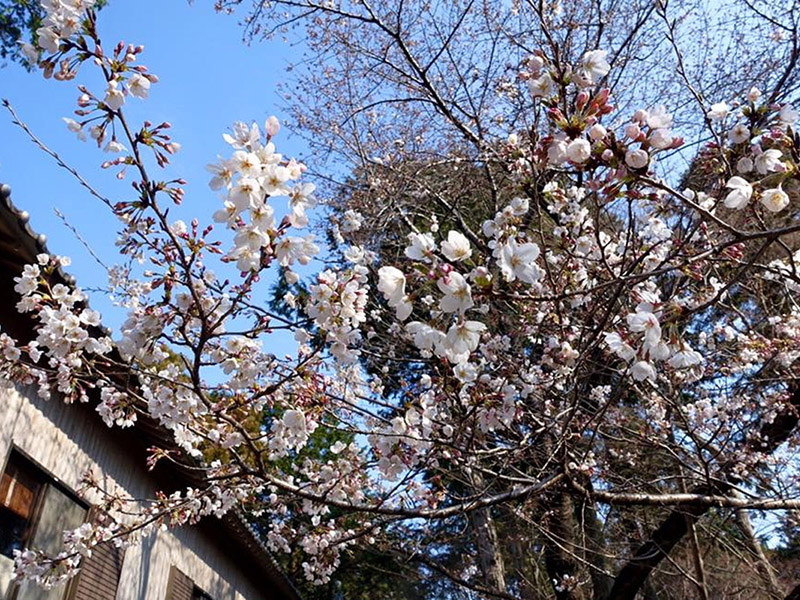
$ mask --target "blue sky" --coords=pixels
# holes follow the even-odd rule
[[[273,113],[284,121],[276,86],[285,76],[285,66],[300,50],[279,41],[245,45],[237,18],[214,13],[211,0],[198,0],[191,6],[184,0],[113,0],[101,11],[99,21],[104,47],[110,50],[119,40],[146,46],[139,61],[160,77],[160,82],[152,87],[149,100],[127,99],[126,111],[132,123],[170,121],[174,140],[182,144],[182,150],[174,156],[166,178],[182,177],[188,181],[186,200],[175,216],[188,220],[195,216],[207,224],[221,201],[209,188],[205,165],[230,150],[220,136],[236,120],[264,122]],[[31,227],[47,236],[50,252],[72,257],[73,265],[68,269],[85,289],[106,285],[106,275],[54,211],[59,209],[108,265],[117,262],[114,244],[116,221],[102,204],[88,195],[75,179],[29,141],[25,133],[12,124],[9,113],[0,109],[0,182],[11,184],[14,203],[31,214]],[[87,64],[76,80],[69,82],[46,81],[38,72],[30,73],[11,63],[0,69],[0,97],[6,98],[39,138],[85,176],[95,187],[115,201],[132,198],[131,177],[119,182],[112,171],[103,171],[98,166],[111,155],[100,152],[92,142],[82,143],[66,129],[61,117],[70,116],[76,107],[77,83],[88,83],[95,92],[102,90]],[[303,142],[283,128],[275,143],[284,155],[302,156]],[[92,295],[92,305],[103,311],[105,323],[115,328],[120,318],[98,294]]]

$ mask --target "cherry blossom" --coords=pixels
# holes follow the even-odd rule
[[[725,187],[732,190],[725,196],[724,204],[729,208],[740,209],[746,206],[749,202],[753,193],[753,188],[746,180],[738,176],[734,176],[727,182]]]
[[[709,110],[707,114],[708,118],[714,121],[719,121],[725,119],[728,115],[730,108],[728,104],[724,102],[720,102],[712,105]]]
[[[581,65],[582,71],[589,81],[591,83],[608,74],[610,70],[610,66],[606,59],[607,52],[603,50],[593,50],[585,53],[581,61]]]
[[[770,212],[779,212],[788,206],[790,201],[788,195],[779,187],[765,190],[761,193],[759,200]]]
[[[447,240],[441,243],[441,248],[442,252],[448,260],[455,262],[460,262],[469,259],[471,252],[469,240],[463,234],[452,229],[448,234]]]
[[[626,152],[625,161],[627,165],[634,169],[641,169],[646,167],[649,162],[649,157],[646,151],[642,149],[631,149]]]
[[[282,154],[279,121],[237,122],[222,136],[225,152],[207,167],[216,210],[179,213],[185,181],[161,174],[179,145],[169,136],[169,123],[124,127],[127,96],[147,100],[159,79],[138,62],[142,47],[120,44],[112,51],[80,50],[100,45],[92,2],[45,2],[38,60],[46,74],[64,60],[99,68],[100,86],[82,88],[75,119],[64,119],[70,131],[122,155],[103,164],[133,171],[135,198],[112,204],[124,266],[111,269],[113,296],[128,315],[112,342],[84,293],[59,275],[66,261],[45,254],[16,278],[17,309],[36,324],[36,339],[24,344],[0,332],[0,366],[3,376],[31,386],[44,398],[91,403],[110,427],[134,427],[147,415],[171,437],[169,447],[153,449],[150,461],[173,460],[205,476],[204,484],[141,500],[126,497],[87,477],[86,488],[99,496],[112,525],[92,522],[64,535],[64,551],[52,557],[30,548],[16,556],[17,574],[49,585],[74,575],[82,557],[111,536],[132,541],[159,527],[178,527],[243,509],[266,516],[265,537],[272,552],[302,555],[302,572],[311,583],[330,580],[344,551],[363,538],[427,528],[426,521],[465,522],[488,506],[511,514],[554,497],[618,507],[640,504],[694,515],[685,508],[736,509],[739,489],[751,492],[747,507],[796,500],[798,483],[775,450],[790,439],[767,425],[792,416],[800,318],[793,299],[800,287],[790,234],[796,234],[791,193],[797,183],[797,145],[787,128],[797,117],[792,106],[764,103],[758,90],[701,109],[704,134],[691,141],[698,171],[677,187],[669,172],[672,149],[680,152],[685,126],[662,105],[616,109],[612,90],[602,87],[615,61],[601,48],[571,58],[544,47],[515,66],[498,93],[519,103],[513,119],[499,108],[490,134],[466,119],[448,130],[470,147],[429,168],[417,154],[365,153],[359,176],[380,202],[356,189],[342,211],[333,210],[324,178],[312,181],[304,164]],[[450,167],[464,181],[487,169],[494,183],[486,189],[429,190]],[[630,466],[645,463],[658,455],[664,475],[647,481]],[[375,218],[387,212],[403,225],[375,236]],[[555,579],[554,590],[576,589],[583,581],[569,573]],[[297,344],[278,356],[274,333],[284,330]],[[455,119],[449,99],[432,99],[437,117]],[[435,85],[438,74],[421,67],[414,85]],[[753,473],[775,474],[781,485],[765,490]],[[690,502],[675,499],[677,481],[694,486]],[[320,212],[326,236],[308,232]],[[392,202],[404,193],[412,199],[399,211]],[[398,176],[411,169],[415,187]]]
[[[499,247],[498,263],[506,281],[513,281],[517,279],[529,284],[537,282],[541,276],[540,270],[535,261],[539,258],[540,250],[537,244],[530,242],[520,244],[513,238],[509,238],[505,244]]]

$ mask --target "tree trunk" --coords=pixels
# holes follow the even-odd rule
[[[543,533],[545,538],[544,551],[546,569],[555,593],[556,600],[583,600],[584,596],[579,587],[573,590],[569,585],[564,586],[565,579],[579,576],[577,562],[573,554],[576,548],[574,540],[574,508],[570,497],[563,493],[555,492],[544,501]]]
[[[633,600],[650,574],[688,532],[690,524],[695,524],[711,507],[691,506],[686,508],[677,507],[673,509],[665,520],[619,572],[607,600]],[[751,449],[771,455],[794,431],[800,420],[800,387],[795,387],[791,392],[789,403],[785,410],[770,422],[761,424],[758,435],[752,438]],[[703,485],[696,488],[691,492],[699,494],[725,494],[731,492],[732,485],[721,484],[713,488]],[[800,588],[797,600],[800,600]]]
[[[491,514],[491,509],[487,507],[469,512],[469,520],[474,538],[479,564],[486,586],[497,591],[506,592],[505,567],[496,529]],[[478,473],[469,472],[473,493],[483,493],[485,486],[482,476]]]
[[[761,544],[756,537],[750,522],[746,509],[739,509],[735,511],[737,525],[745,538],[745,542],[756,563],[756,568],[761,578],[767,592],[771,600],[779,600],[783,597],[773,568],[770,564],[764,552]]]
[[[506,566],[507,573],[512,573],[517,587],[520,600],[539,600],[543,597],[536,587],[536,577],[531,568],[535,559],[531,559],[531,550],[534,544],[532,540],[535,534],[526,527],[518,532],[514,532],[512,540],[505,542],[509,545],[511,564]]]
[[[705,568],[698,536],[694,522],[687,523],[690,536],[690,543],[691,553],[695,569],[696,583],[699,595],[702,600],[709,600],[708,584],[705,572]]]
[[[583,501],[579,506],[578,520],[584,525],[582,529],[586,537],[585,550],[585,558],[592,567],[590,571],[593,593],[593,600],[605,600],[609,594],[614,580],[609,574],[609,566],[607,558],[607,548],[606,541],[603,536],[602,525],[597,516],[596,509]]]
[[[489,508],[471,511],[470,519],[475,540],[480,567],[487,587],[501,591],[506,591],[505,572],[503,559],[500,549],[496,530]]]
[[[649,578],[645,583],[643,587],[643,592],[644,600],[660,600],[658,593],[652,581]]]

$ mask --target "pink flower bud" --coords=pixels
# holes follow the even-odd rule
[[[581,91],[576,98],[576,105],[579,110],[582,110],[586,105],[589,100],[589,93],[585,91]]]
[[[685,141],[683,137],[674,137],[673,140],[671,147],[672,149],[676,149],[680,147],[684,144],[684,140]]]
[[[277,135],[280,129],[280,124],[278,119],[274,116],[270,116],[266,122],[265,127],[267,134],[271,137]]]

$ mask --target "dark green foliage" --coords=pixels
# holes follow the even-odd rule
[[[378,598],[382,600],[414,600],[427,597],[420,579],[420,573],[416,572],[413,565],[401,565],[389,555],[367,548],[359,547],[343,554],[340,568],[328,584],[320,586],[304,585],[302,592],[305,600],[370,600]]]
[[[34,65],[29,64],[20,51],[20,42],[27,42],[35,44],[37,38],[36,31],[40,27],[44,16],[44,12],[40,5],[39,0],[0,0],[0,60],[0,66],[5,66],[9,60],[23,65],[28,69],[32,69]],[[100,8],[106,4],[106,0],[99,0],[95,7]]]
[[[27,63],[19,50],[19,42],[35,40],[35,33],[41,23],[43,11],[39,4],[38,0],[0,0],[0,58],[17,62],[24,64],[29,70],[32,66]]]

